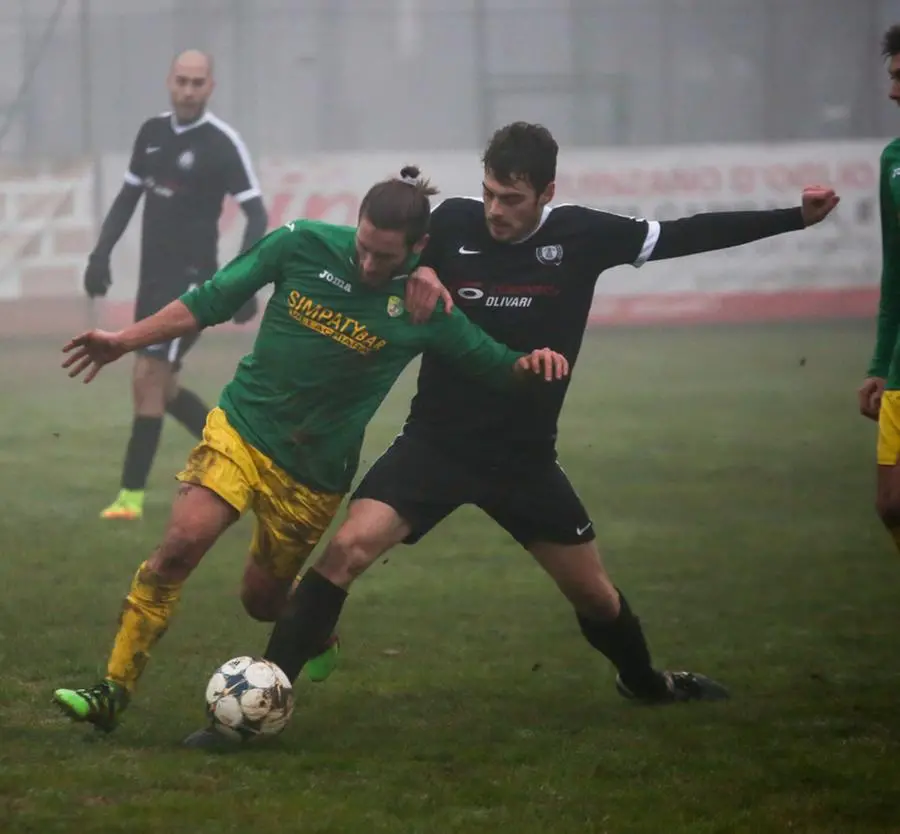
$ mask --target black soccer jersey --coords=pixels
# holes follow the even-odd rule
[[[545,208],[539,227],[528,238],[512,244],[493,240],[485,223],[483,202],[475,199],[453,197],[441,203],[432,214],[429,242],[421,263],[433,267],[461,310],[495,339],[521,352],[546,347],[562,352],[573,366],[577,359],[592,304],[596,279],[605,269],[624,264],[642,265],[652,254],[659,235],[659,223],[572,205]],[[424,354],[405,433],[424,436],[454,454],[485,462],[506,463],[522,457],[554,456],[558,416],[568,387],[568,380],[509,394],[473,384],[471,380],[433,355]]]
[[[195,122],[180,126],[170,113],[149,119],[142,125],[136,137],[125,181],[130,185],[142,188],[145,196],[142,227],[141,262],[142,281],[165,281],[167,276],[211,275],[217,267],[218,225],[224,197],[230,193],[239,203],[260,196],[261,192],[247,149],[238,133],[229,125],[208,112]]]

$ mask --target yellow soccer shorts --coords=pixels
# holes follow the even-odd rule
[[[251,548],[251,557],[257,565],[278,580],[290,581],[294,579],[338,511],[343,495],[319,492],[297,482],[264,454],[246,442],[230,424],[224,411],[217,407],[209,412],[201,441],[192,451],[185,467],[176,477],[179,481],[202,486],[212,491],[242,514],[251,508],[257,518]]]
[[[897,464],[900,453],[900,390],[888,390],[883,393],[879,416],[879,425],[877,447],[877,464],[893,466]]]

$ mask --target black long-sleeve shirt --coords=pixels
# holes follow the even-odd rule
[[[539,226],[528,238],[511,244],[493,240],[485,223],[483,202],[474,199],[453,197],[440,204],[432,214],[430,240],[420,263],[434,268],[460,308],[494,338],[516,350],[527,351],[547,346],[564,354],[573,367],[578,356],[594,298],[595,281],[602,272],[616,266],[666,259],[736,246],[805,227],[800,209],[710,213],[669,221],[648,221],[569,204],[545,209]],[[517,394],[501,393],[477,385],[437,357],[423,356],[417,390],[404,432],[421,435],[453,454],[484,463],[503,463],[531,456],[554,456],[557,422],[568,387],[568,380],[538,388],[531,386]]]

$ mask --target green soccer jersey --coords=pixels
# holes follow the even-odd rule
[[[521,355],[496,342],[458,311],[435,313],[426,324],[413,325],[404,307],[405,276],[377,289],[363,284],[356,273],[355,228],[297,219],[268,235],[205,282],[180,297],[203,328],[227,321],[263,285],[274,284],[273,296],[267,304],[252,352],[241,360],[232,381],[223,390],[219,404],[241,436],[301,483],[324,492],[343,493],[348,489],[357,469],[366,426],[405,366],[422,351],[432,351],[462,365],[475,379],[501,385],[513,380],[513,364]]]
[[[886,379],[886,387],[890,389],[900,389],[900,351],[898,347],[898,328],[900,324],[900,139],[895,139],[882,151],[880,167],[880,209],[882,248],[882,270],[876,344],[868,375]]]

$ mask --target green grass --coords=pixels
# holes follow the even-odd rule
[[[116,526],[95,517],[115,491],[130,419],[126,361],[86,387],[66,380],[53,346],[10,341],[0,345],[0,471],[6,479],[0,529],[0,684],[0,832],[329,832],[703,834],[900,832],[898,617],[900,562],[873,514],[874,426],[855,415],[855,390],[871,343],[868,325],[831,325],[658,331],[597,331],[588,336],[562,424],[561,460],[592,511],[611,572],[641,615],[659,663],[710,673],[733,687],[732,702],[652,710],[626,704],[614,694],[612,669],[582,641],[569,608],[529,558],[475,510],[462,510],[415,547],[395,551],[357,584],[345,610],[343,667],[324,686],[300,685],[295,720],[274,746],[216,757],[179,749],[177,741],[201,721],[204,684],[215,665],[232,656],[261,649],[268,629],[243,616],[237,591],[249,529],[245,521],[226,536],[191,580],[171,630],[157,650],[131,710],[116,735],[99,739],[57,716],[48,700],[55,685],[91,683],[102,672],[120,601],[135,568],[159,539],[189,438],[179,426],[167,425],[142,524]],[[189,360],[184,378],[212,400],[246,341],[209,333]],[[372,426],[365,460],[379,454],[404,416],[414,378],[407,374]]]

